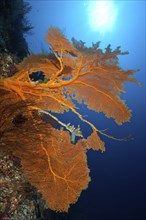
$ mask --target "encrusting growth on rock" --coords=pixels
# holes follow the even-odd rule
[[[121,92],[124,92],[124,82],[133,82],[139,84],[131,75],[138,70],[122,70],[118,65],[118,55],[127,54],[122,52],[119,47],[112,51],[110,45],[104,51],[99,48],[99,42],[93,44],[88,49],[83,41],[77,41],[74,37],[71,44],[59,28],[50,27],[46,36],[46,40],[52,53],[44,55],[45,54],[32,55],[25,58],[22,63],[18,64],[16,67],[18,71],[11,77],[5,77],[1,76],[0,83],[0,94],[1,92],[0,103],[1,107],[0,112],[1,117],[0,124],[0,147],[2,151],[7,150],[11,150],[15,156],[19,157],[25,174],[30,183],[39,189],[49,208],[53,210],[67,212],[70,204],[75,203],[83,190],[86,189],[90,180],[89,171],[87,164],[86,151],[89,149],[105,151],[105,147],[103,142],[98,135],[99,133],[116,140],[119,139],[111,136],[100,130],[93,124],[82,116],[76,107],[74,100],[76,100],[80,103],[84,102],[88,108],[98,112],[103,112],[106,117],[114,119],[116,123],[120,125],[124,122],[130,121],[131,113],[124,102],[120,98]],[[62,113],[71,111],[82,121],[91,127],[92,131],[91,135],[85,139],[79,126],[75,127],[69,123],[65,124],[52,113]],[[46,122],[41,118],[45,114],[52,118],[64,129],[57,129],[51,124]],[[33,81],[29,75],[39,72],[43,73],[44,79]],[[76,135],[81,139],[76,142]]]

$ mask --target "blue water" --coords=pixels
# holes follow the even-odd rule
[[[146,204],[146,156],[145,148],[146,140],[145,136],[146,132],[145,103],[145,62],[146,58],[145,53],[146,49],[145,10],[145,1],[116,1],[115,6],[118,14],[113,29],[103,33],[98,30],[94,31],[90,28],[89,23],[88,5],[91,1],[34,1],[28,1],[32,6],[32,10],[29,15],[30,21],[34,27],[32,34],[26,37],[32,52],[36,53],[41,52],[43,48],[47,52],[48,48],[44,42],[45,34],[50,25],[58,26],[63,30],[68,38],[74,37],[79,40],[81,39],[89,45],[93,42],[101,40],[101,47],[104,48],[110,43],[114,48],[120,44],[123,51],[129,51],[131,54],[119,57],[121,66],[125,69],[141,69],[134,77],[144,86],[141,88],[131,83],[126,83],[126,93],[122,94],[122,98],[126,101],[127,105],[132,109],[132,115],[131,122],[118,127],[113,120],[106,119],[103,114],[98,114],[92,111],[88,111],[86,106],[81,106],[81,113],[89,115],[89,120],[93,122],[98,128],[102,129],[109,128],[108,132],[114,136],[119,137],[125,137],[131,134],[134,140],[121,142],[108,139],[102,136],[100,137],[105,141],[106,147],[105,153],[88,151],[88,163],[90,170],[91,181],[87,190],[83,191],[77,203],[71,206],[69,213],[69,219],[74,220],[144,220],[146,216],[145,208]],[[79,122],[68,113],[63,120],[77,125]],[[90,135],[90,129],[81,124],[85,136]]]

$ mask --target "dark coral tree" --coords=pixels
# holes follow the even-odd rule
[[[88,108],[98,112],[103,112],[107,118],[114,118],[115,122],[120,125],[124,122],[130,121],[131,113],[124,101],[120,99],[120,93],[125,91],[124,82],[137,82],[132,76],[135,70],[125,70],[121,69],[118,63],[118,55],[124,55],[118,46],[113,52],[109,44],[104,52],[99,47],[99,42],[91,44],[93,45],[88,49],[83,41],[78,41],[73,38],[71,44],[66,38],[59,28],[51,27],[45,37],[53,55],[32,55],[24,59],[17,67],[19,71],[14,76],[7,78],[1,78],[0,84],[1,96],[0,101],[1,107],[0,111],[1,119],[0,124],[1,150],[9,149],[18,157],[21,159],[23,170],[31,184],[40,190],[50,209],[58,211],[68,211],[70,204],[76,202],[82,190],[86,189],[90,180],[87,162],[86,153],[88,149],[105,151],[105,147],[103,141],[99,138],[98,133],[114,139],[118,139],[111,136],[100,130],[92,123],[80,114],[75,104],[74,99],[81,103],[84,101]],[[75,127],[69,123],[65,124],[52,113],[63,113],[71,110],[82,121],[92,128],[92,134],[86,139],[85,139],[79,126]],[[41,119],[44,114],[48,115],[58,122],[62,126],[61,130],[54,128],[50,123],[46,123]],[[43,80],[32,81],[30,74],[40,71],[44,76]],[[81,137],[76,144],[74,141],[76,136]],[[72,137],[72,144],[70,136]]]
[[[16,56],[21,60],[28,54],[29,54],[28,46],[24,35],[28,33],[29,33],[32,28],[32,27],[27,18],[27,14],[31,11],[31,7],[29,3],[24,1],[25,0],[13,0],[9,1],[5,0],[1,0],[0,7],[0,52],[2,53],[7,52],[5,53],[10,53]]]

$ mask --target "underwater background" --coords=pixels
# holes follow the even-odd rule
[[[142,84],[142,87],[138,87],[135,83],[125,83],[126,89],[126,93],[121,94],[121,98],[126,101],[127,106],[132,110],[132,116],[131,121],[120,126],[115,123],[113,119],[107,119],[103,113],[96,113],[92,110],[88,110],[84,104],[78,104],[79,112],[83,115],[88,115],[88,120],[92,122],[97,128],[103,130],[108,128],[107,133],[115,137],[123,138],[131,135],[134,139],[127,141],[117,141],[101,136],[101,139],[105,142],[106,150],[104,153],[98,152],[91,150],[87,153],[91,179],[87,190],[84,190],[76,203],[71,206],[67,215],[55,214],[49,210],[45,212],[45,220],[59,220],[63,219],[70,220],[144,220],[146,217],[145,205],[146,207],[146,152],[145,148],[146,142],[146,118],[145,114],[146,106],[145,74],[146,48],[146,18],[145,11],[146,5],[145,1],[123,1],[114,1],[110,0],[106,1],[62,1],[26,0],[32,8],[27,15],[29,21],[33,28],[25,37],[30,53],[46,53],[50,50],[45,42],[45,35],[51,25],[60,28],[69,40],[73,37],[77,39],[86,42],[86,46],[90,46],[94,42],[101,41],[100,46],[103,50],[110,43],[113,50],[120,45],[122,51],[129,51],[129,55],[119,56],[119,60],[120,66],[124,69],[140,69],[134,75],[138,82]],[[84,124],[75,116],[69,112],[59,116],[63,122],[72,124],[76,126],[80,124],[85,137],[89,136],[91,132],[90,128]]]
[[[120,44],[122,51],[129,51],[129,55],[119,57],[121,66],[125,69],[141,69],[135,74],[135,78],[143,85],[141,89],[137,85],[130,83],[126,83],[126,93],[122,97],[132,111],[132,115],[131,122],[118,127],[112,119],[108,119],[102,114],[98,114],[93,111],[86,110],[86,106],[80,106],[82,115],[89,115],[87,118],[101,129],[109,128],[109,133],[117,137],[124,137],[131,135],[135,139],[127,142],[124,141],[120,142],[105,138],[106,150],[104,153],[88,151],[88,163],[90,170],[91,181],[87,190],[82,192],[76,204],[71,206],[69,212],[71,219],[80,220],[143,220],[146,216],[145,210],[146,188],[146,169],[145,165],[146,159],[145,144],[145,136],[146,132],[145,127],[145,73],[145,54],[146,48],[145,39],[146,35],[145,1],[124,1],[104,1],[105,4],[112,3],[115,11],[116,9],[116,16],[113,27],[107,29],[98,27],[94,29],[91,24],[90,17],[92,13],[92,9],[89,5],[98,1],[28,1],[32,7],[32,9],[29,15],[29,19],[33,26],[32,35],[26,38],[33,53],[37,53],[43,50],[47,51],[47,46],[44,42],[45,35],[50,25],[57,26],[63,30],[68,39],[74,38],[85,41],[87,46],[96,41],[101,41],[100,47],[104,48],[110,43],[113,49]],[[78,125],[78,120],[68,113],[64,120]],[[83,128],[87,136],[89,132],[87,128]],[[109,13],[115,13],[111,11]]]
[[[103,137],[106,147],[105,153],[88,151],[88,163],[90,170],[91,181],[87,190],[83,191],[77,203],[71,206],[69,213],[70,219],[77,220],[144,220],[146,216],[145,206],[146,204],[146,154],[145,149],[146,141],[145,134],[146,136],[145,99],[145,78],[146,44],[145,1],[101,1],[107,4],[111,4],[108,11],[103,11],[103,16],[106,16],[105,13],[109,13],[108,22],[100,26],[101,19],[97,25],[93,25],[96,21],[99,11],[100,5],[96,5],[96,1],[64,1],[28,1],[32,7],[31,11],[28,18],[34,27],[32,34],[26,38],[33,53],[37,53],[48,50],[47,44],[44,43],[45,34],[50,25],[61,28],[69,40],[74,37],[85,42],[88,47],[92,42],[101,41],[100,47],[104,48],[110,43],[113,49],[120,45],[122,51],[129,51],[129,55],[119,56],[120,66],[125,69],[141,69],[135,74],[135,78],[143,85],[140,89],[137,85],[130,83],[126,83],[126,92],[121,96],[126,102],[130,109],[132,109],[132,117],[130,123],[125,123],[121,126],[117,126],[113,119],[108,119],[102,114],[98,114],[93,111],[88,111],[85,105],[80,105],[82,115],[88,115],[88,119],[96,125],[100,129],[109,128],[108,132],[114,136],[119,137],[125,137],[130,135],[135,139],[128,141],[116,141]],[[61,118],[76,125],[80,122],[69,113]],[[90,131],[86,128],[82,127],[83,132],[88,136]],[[113,14],[115,15],[113,23],[110,27],[109,22]],[[93,20],[92,16],[92,12],[96,14]],[[97,7],[97,11],[94,12],[95,7]]]

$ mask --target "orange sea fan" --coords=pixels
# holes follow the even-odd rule
[[[125,89],[123,82],[138,82],[132,76],[135,70],[122,70],[118,65],[118,55],[122,55],[126,53],[121,52],[118,46],[113,52],[109,45],[104,52],[99,47],[99,42],[92,44],[92,47],[87,48],[84,42],[73,39],[72,43],[68,41],[60,29],[51,27],[48,32],[46,38],[52,53],[47,55],[32,55],[24,59],[23,62],[17,65],[18,71],[14,76],[6,78],[1,77],[0,82],[0,103],[1,107],[0,112],[1,119],[0,124],[0,140],[1,150],[11,150],[17,157],[21,158],[22,167],[27,177],[31,183],[40,190],[49,207],[53,210],[60,211],[68,211],[70,204],[76,202],[82,190],[86,189],[90,180],[89,171],[87,164],[86,151],[90,149],[104,151],[105,147],[103,141],[99,138],[98,133],[114,139],[119,140],[99,130],[96,126],[80,114],[76,105],[74,99],[81,103],[84,101],[88,108],[98,112],[104,112],[106,117],[114,118],[119,125],[130,120],[131,113],[124,101],[120,99],[120,95]],[[85,139],[79,126],[77,128],[69,123],[65,124],[52,113],[63,113],[69,110],[77,116],[92,129],[91,135]],[[44,114],[49,115],[61,126],[60,130],[55,129],[50,123],[45,123],[41,116]],[[44,74],[45,79],[41,81],[39,79],[35,81],[31,80],[30,73],[40,71]],[[76,136],[81,137],[76,144],[75,140]]]

